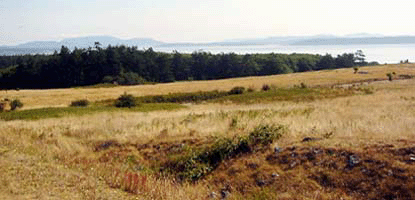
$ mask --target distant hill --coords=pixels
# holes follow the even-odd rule
[[[70,49],[79,48],[88,48],[94,46],[95,42],[99,42],[103,47],[107,47],[109,45],[117,45],[136,46],[139,48],[148,48],[153,46],[157,46],[163,44],[163,42],[158,41],[148,38],[137,38],[125,40],[110,36],[87,36],[89,37],[68,38],[61,41],[35,41],[22,44],[14,46],[0,46],[0,55],[30,54],[37,53],[51,53],[55,51],[55,50],[59,51],[62,46],[66,46]]]
[[[257,45],[272,44],[289,45],[293,43],[305,40],[314,39],[327,39],[336,38],[336,36],[332,35],[316,35],[314,36],[292,36],[272,37],[263,38],[245,39],[236,39],[226,40],[222,42],[217,43],[220,44],[244,44]]]
[[[94,42],[100,42],[103,48],[109,45],[116,46],[116,45],[137,46],[138,48],[161,47],[181,47],[186,46],[190,47],[195,46],[233,46],[256,45],[301,45],[305,46],[318,45],[354,45],[362,44],[366,45],[375,44],[415,44],[415,36],[398,36],[388,37],[377,34],[358,33],[340,37],[332,35],[299,36],[271,37],[263,38],[241,39],[232,39],[219,42],[205,43],[165,43],[149,38],[138,38],[125,40],[110,36],[93,36],[73,38],[68,38],[61,41],[35,41],[13,46],[0,46],[0,55],[32,54],[37,53],[51,53],[56,50],[59,51],[62,45],[70,49],[79,48],[88,48],[94,46]]]
[[[365,37],[345,38],[333,38],[327,39],[317,38],[308,40],[298,41],[291,44],[289,45],[345,45],[366,44],[364,45],[373,44],[415,44],[415,36],[398,36],[394,37],[368,37],[370,38]]]

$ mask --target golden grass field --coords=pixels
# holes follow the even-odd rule
[[[334,183],[328,186],[317,178],[312,178],[317,174],[326,173],[341,180],[341,176],[353,172],[345,171],[324,172],[324,168],[301,162],[301,166],[287,169],[285,164],[276,164],[267,159],[274,154],[272,149],[232,159],[222,164],[211,174],[196,183],[181,183],[170,177],[160,177],[149,169],[152,163],[168,158],[159,149],[137,148],[143,144],[158,144],[167,146],[181,140],[203,141],[207,138],[245,135],[260,124],[281,124],[287,127],[287,133],[271,147],[289,148],[296,146],[299,152],[311,148],[332,148],[338,151],[351,151],[362,157],[368,158],[384,163],[395,175],[398,168],[404,174],[415,171],[414,165],[403,162],[401,157],[383,157],[391,151],[415,146],[415,79],[375,82],[359,87],[370,87],[375,93],[301,102],[281,101],[256,104],[208,103],[189,105],[184,109],[170,111],[138,112],[104,112],[81,116],[71,116],[30,121],[19,120],[11,121],[0,121],[0,199],[210,199],[209,194],[220,194],[221,188],[230,187],[230,199],[363,199],[382,194],[381,190],[370,193],[370,186],[361,186],[358,194]],[[357,82],[370,79],[386,79],[386,73],[407,74],[415,75],[415,64],[363,67],[358,70],[369,74],[354,74],[352,69],[343,69],[260,77],[252,77],[210,81],[199,81],[137,86],[105,88],[84,88],[40,90],[1,91],[0,98],[20,99],[25,105],[25,109],[54,106],[66,106],[76,99],[87,99],[94,101],[116,98],[125,91],[136,96],[198,91],[228,90],[236,86],[252,87],[259,90],[264,83],[286,88],[303,82],[309,86],[329,86]],[[414,185],[414,176],[408,175],[404,182],[396,182],[397,177],[379,179],[378,188],[387,188],[387,184]],[[278,173],[277,181],[264,187],[255,184],[252,179]],[[140,175],[139,182],[132,192],[125,181],[127,171]],[[115,141],[115,146],[102,151],[96,151],[97,145],[104,141]],[[406,199],[401,188],[395,196],[375,196],[379,199]],[[326,138],[310,143],[300,142],[306,137]],[[370,170],[372,166],[368,160],[365,170]],[[382,145],[389,145],[387,152],[381,149]],[[153,153],[158,155],[155,160],[150,159]]]
[[[24,109],[44,107],[67,106],[74,100],[87,99],[91,101],[95,101],[109,99],[114,99],[125,92],[136,96],[155,95],[173,93],[221,90],[229,90],[234,87],[238,86],[251,87],[256,89],[260,89],[264,83],[278,87],[288,87],[299,84],[303,82],[309,86],[341,84],[361,81],[371,79],[387,79],[386,74],[394,72],[397,74],[415,74],[415,66],[412,64],[403,64],[399,65],[386,65],[375,67],[363,67],[358,70],[369,72],[366,74],[354,74],[352,69],[347,69],[327,70],[311,72],[269,76],[257,77],[250,77],[229,79],[208,81],[200,81],[182,82],[150,85],[128,86],[122,86],[106,88],[81,88],[61,89],[39,90],[22,90],[18,91],[12,90],[4,90],[0,91],[0,97],[12,99],[18,98],[25,104]]]

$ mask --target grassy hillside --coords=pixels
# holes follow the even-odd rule
[[[25,105],[26,109],[54,106],[68,106],[72,100],[87,98],[93,101],[115,99],[125,91],[138,96],[188,92],[220,90],[227,91],[236,86],[253,87],[257,92],[239,96],[229,96],[224,99],[195,104],[186,104],[187,108],[146,112],[117,111],[107,110],[80,115],[74,114],[35,120],[18,119],[0,122],[0,199],[220,199],[222,195],[230,199],[415,199],[415,142],[414,138],[415,122],[415,79],[373,82],[369,84],[342,85],[339,89],[331,89],[334,85],[360,82],[366,80],[387,79],[386,73],[396,72],[395,78],[403,74],[415,75],[415,65],[391,65],[358,69],[366,73],[355,74],[352,69],[346,69],[262,77],[254,77],[213,81],[201,81],[126,87],[102,88],[83,88],[55,90],[34,90],[2,91],[2,98],[19,98]],[[284,88],[264,93],[258,92],[264,83]],[[304,82],[310,88],[304,89],[287,89]],[[346,91],[342,93],[331,92],[324,93],[313,91]],[[360,92],[348,94],[350,90]]]

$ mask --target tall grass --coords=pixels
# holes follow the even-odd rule
[[[229,199],[341,199],[354,199],[342,191],[322,188],[317,182],[309,179],[309,171],[305,168],[299,168],[293,172],[286,171],[279,165],[269,165],[264,157],[276,152],[270,151],[243,154],[239,157],[224,157],[216,169],[206,175],[196,183],[180,183],[173,178],[160,176],[156,168],[150,168],[164,159],[175,159],[164,153],[163,145],[172,144],[183,149],[178,155],[191,152],[186,145],[182,146],[183,140],[194,141],[194,146],[207,147],[195,152],[195,160],[200,168],[210,166],[209,162],[201,162],[200,151],[213,155],[214,150],[224,147],[244,146],[239,144],[238,136],[247,136],[260,124],[284,124],[287,128],[285,135],[270,145],[285,149],[293,146],[311,148],[318,146],[328,148],[354,150],[363,153],[367,151],[366,147],[376,147],[380,149],[385,145],[412,147],[415,127],[415,80],[373,84],[375,91],[372,95],[350,95],[343,98],[317,98],[313,101],[278,101],[273,103],[243,104],[220,103],[191,105],[186,109],[179,109],[172,112],[137,112],[133,110],[142,108],[123,109],[100,107],[48,109],[29,110],[27,120],[1,121],[0,126],[0,175],[0,199],[201,199],[207,199],[211,192],[218,194],[228,181],[239,182],[244,181],[242,185],[235,185]],[[270,177],[276,173],[274,185],[262,188],[255,183],[252,177]],[[93,151],[98,142],[116,140],[118,145],[99,152]],[[396,157],[389,160],[395,168],[406,170],[405,165]],[[213,146],[202,146],[212,138],[229,138]],[[160,106],[175,107],[177,104],[148,104],[148,110],[154,110]],[[148,177],[146,181],[135,186],[135,174]],[[17,120],[26,110],[11,112],[7,112],[0,115],[18,115],[12,118]],[[316,137],[324,139],[309,143],[302,143],[303,137]],[[49,112],[60,117],[46,119],[39,117]],[[245,192],[237,193],[238,187],[246,186]],[[119,176],[113,174],[119,169]],[[139,151],[139,147],[145,148]]]

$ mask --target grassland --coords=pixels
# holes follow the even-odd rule
[[[283,88],[267,93],[248,93],[244,96],[229,96],[224,99],[197,104],[186,104],[187,108],[142,112],[94,110],[73,111],[80,114],[66,114],[57,118],[45,118],[34,120],[13,120],[0,122],[0,199],[208,199],[216,194],[218,200],[222,194],[228,195],[228,199],[413,199],[415,188],[415,166],[413,161],[415,152],[415,79],[378,82],[356,86],[352,89],[329,89],[334,85],[358,82],[370,79],[386,79],[386,73],[415,74],[415,65],[389,65],[377,67],[359,69],[369,74],[354,74],[352,69],[293,74],[265,77],[254,77],[214,81],[202,81],[127,87],[70,89],[40,91],[28,90],[2,92],[3,98],[20,98],[27,108],[69,105],[72,100],[85,98],[98,101],[116,98],[125,91],[137,96],[166,94],[180,92],[228,90],[235,86],[254,87],[258,92],[264,83]],[[217,146],[234,149],[259,126],[281,126],[285,128],[281,137],[260,148],[250,147],[249,151],[229,151],[230,155],[221,157],[221,161],[212,165],[201,162],[198,156],[213,153]],[[193,182],[183,181],[176,175],[181,172],[177,161],[191,162],[191,169],[209,169]],[[302,82],[313,88],[318,85],[323,88],[287,89]],[[302,141],[309,137],[309,142]]]
[[[381,79],[386,80],[387,78],[386,74],[394,72],[397,74],[415,74],[415,67],[411,64],[404,64],[400,65],[387,65],[376,67],[363,67],[358,70],[362,72],[368,72],[365,74],[354,74],[352,69],[325,70],[312,72],[281,75],[258,77],[250,77],[209,81],[196,81],[149,85],[108,87],[94,88],[89,87],[83,88],[61,89],[39,90],[22,90],[18,91],[12,90],[4,91],[0,91],[0,97],[12,99],[18,98],[25,103],[24,109],[47,107],[65,107],[75,100],[82,99],[87,99],[90,101],[97,101],[109,99],[114,99],[125,92],[136,96],[163,95],[171,93],[177,93],[220,90],[221,91],[228,91],[232,88],[237,86],[250,87],[259,91],[264,84],[268,84],[277,87],[285,88],[300,84],[302,82],[311,87],[316,86],[328,86],[340,84],[352,83],[367,80]]]

